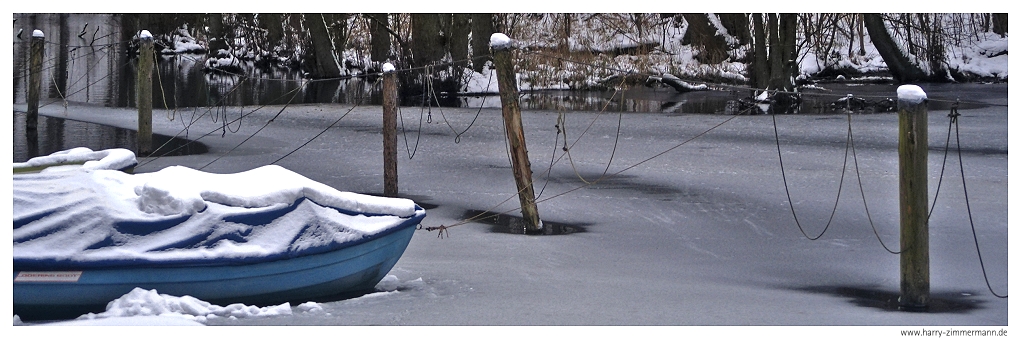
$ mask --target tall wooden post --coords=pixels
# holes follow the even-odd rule
[[[511,149],[512,165],[526,233],[537,233],[543,229],[538,213],[532,184],[531,171],[523,129],[518,98],[518,91],[515,72],[511,54],[512,44],[509,38],[501,33],[494,33],[490,40],[498,83],[507,138]]]
[[[41,92],[42,74],[42,61],[44,57],[44,46],[45,38],[44,33],[40,30],[33,30],[30,46],[29,67],[29,82],[27,98],[26,133],[28,137],[34,139],[37,135],[38,113]]]
[[[154,59],[153,46],[153,37],[147,30],[143,30],[139,35],[140,42],[136,81],[136,104],[138,112],[137,151],[139,155],[148,155],[152,150],[152,75]]]
[[[398,95],[396,74],[392,64],[386,63],[383,67],[383,130],[384,168],[384,196],[391,197],[396,197],[398,192],[397,151],[397,107]]]
[[[929,241],[927,211],[928,198],[927,189],[927,159],[928,147],[927,124],[927,97],[924,91],[916,85],[902,85],[898,89],[899,141],[899,182],[901,233],[901,253],[900,257],[901,271],[901,290],[900,305],[903,310],[925,310],[928,306],[930,288],[929,281]]]

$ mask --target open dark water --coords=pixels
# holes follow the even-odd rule
[[[92,14],[15,14],[15,31],[22,30],[22,37],[14,39],[14,60],[13,91],[15,104],[25,102],[29,35],[37,27],[46,33],[43,97],[114,107],[135,107],[135,59],[126,54],[127,44],[136,30],[128,15]],[[380,83],[373,78],[327,81],[309,81],[297,69],[256,67],[253,62],[242,62],[240,76],[208,72],[203,66],[207,58],[205,54],[160,55],[154,76],[153,107],[158,108],[229,106],[251,106],[293,103],[331,103],[381,105]],[[724,114],[738,114],[738,101],[752,97],[751,90],[731,89],[702,92],[678,93],[670,87],[647,87],[638,85],[622,91],[545,91],[523,92],[519,102],[524,110],[565,110],[641,112]],[[832,104],[850,93],[874,102],[887,98],[895,99],[896,84],[857,85],[851,84],[822,84],[820,89],[805,90],[802,103],[793,112],[804,114],[840,113],[843,109]],[[438,98],[423,98],[421,85],[402,84],[402,106],[422,106],[424,102],[447,107],[499,107],[499,96],[450,96],[440,93]],[[948,109],[948,103],[932,102],[930,110]],[[969,95],[947,95],[947,99],[969,99]]]
[[[15,18],[15,31],[41,29],[46,35],[43,96],[45,101],[63,100],[113,107],[135,107],[134,74],[135,62],[122,48],[135,29],[125,25],[123,15],[85,14],[17,14]],[[359,79],[328,81],[308,81],[297,70],[260,68],[250,64],[242,64],[243,74],[239,76],[210,73],[202,68],[207,56],[203,54],[161,55],[154,78],[153,108],[276,105],[290,103],[330,103],[381,105],[380,84],[374,79]],[[635,86],[624,90],[590,91],[555,90],[522,92],[520,106],[526,110],[596,111],[678,114],[753,114],[762,113],[744,103],[754,94],[746,88],[680,93],[668,87]],[[14,114],[14,161],[23,161],[31,157],[79,146],[100,149],[118,147],[135,150],[134,131],[54,118],[40,117],[38,138],[27,138],[24,131],[24,115]],[[875,84],[863,85],[834,83],[803,91],[803,101],[790,112],[801,114],[824,114],[843,113],[845,107],[834,103],[849,94],[873,103],[896,98],[896,84]],[[929,110],[948,110],[955,99],[962,99],[961,109],[978,108],[984,106],[973,102],[991,98],[1007,98],[1007,84],[921,84],[930,97]],[[401,104],[406,107],[425,106],[466,107],[500,107],[499,97],[495,95],[473,96],[440,95],[436,99],[422,97],[420,89],[406,89]],[[14,40],[14,103],[24,103],[26,98],[28,32]],[[856,113],[876,113],[876,107],[854,108]],[[202,145],[175,153],[205,152]],[[155,136],[158,146],[168,139],[162,136]]]
[[[95,150],[100,150],[114,148],[125,148],[137,152],[137,133],[132,130],[72,120],[48,117],[40,115],[37,127],[37,134],[36,138],[31,138],[26,134],[25,123],[26,114],[15,112],[13,126],[13,162],[23,162],[33,157],[50,154],[59,151],[77,147],[85,147]],[[205,153],[209,150],[204,144],[157,134],[153,134],[153,148],[163,146],[151,155],[155,156],[170,156]]]

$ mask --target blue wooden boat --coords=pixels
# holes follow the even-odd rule
[[[64,319],[104,311],[109,302],[122,296],[136,287],[174,296],[190,296],[219,305],[238,303],[260,306],[334,300],[370,292],[398,261],[425,215],[424,208],[404,200],[398,216],[367,208],[361,211],[322,205],[307,197],[299,197],[289,204],[276,204],[258,208],[229,206],[211,202],[199,213],[138,221],[130,218],[90,221],[79,216],[110,204],[98,198],[74,200],[66,211],[47,210],[46,199],[61,200],[81,194],[81,188],[69,187],[67,192],[43,192],[37,202],[21,202],[33,197],[29,193],[42,183],[57,180],[65,187],[88,181],[89,176],[112,177],[127,181],[131,175],[113,171],[102,173],[65,173],[15,175],[15,195],[13,289],[14,313],[25,320]],[[250,255],[243,251],[228,257],[205,256],[226,241],[237,246],[248,244],[238,234],[249,235],[270,229],[259,241],[275,249],[267,254]],[[121,257],[115,255],[134,246],[125,237],[150,237],[162,241],[158,247]],[[328,232],[327,240],[294,246],[295,239]],[[164,233],[182,231],[186,238],[163,241]],[[68,244],[94,233],[111,235],[75,244]],[[294,239],[274,240],[280,226]],[[169,250],[187,254],[166,256]],[[78,255],[98,251],[100,256]],[[66,252],[63,247],[74,247],[82,248]],[[381,199],[355,195],[357,199]],[[233,228],[245,228],[241,231],[222,231]],[[360,226],[366,223],[384,225]],[[355,207],[365,207],[360,201]]]
[[[250,305],[273,305],[285,302],[299,303],[314,300],[326,300],[345,297],[372,291],[374,287],[392,268],[403,254],[425,213],[419,213],[414,217],[387,231],[328,252],[266,262],[223,266],[212,263],[205,265],[132,266],[112,268],[84,268],[64,267],[58,270],[47,270],[43,267],[28,267],[15,262],[13,290],[14,312],[24,319],[56,319],[104,310],[107,303],[127,293],[136,287],[156,290],[160,293],[178,296],[188,295],[217,304],[244,303]]]

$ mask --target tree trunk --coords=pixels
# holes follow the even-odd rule
[[[863,16],[859,13],[856,17],[856,24],[858,32],[859,46],[859,51],[858,56],[866,56],[864,38],[865,30],[863,20]]]
[[[1008,13],[994,13],[992,16],[992,29],[994,33],[998,34],[1002,37],[1006,37],[1007,31],[1008,17]]]
[[[681,14],[688,23],[688,27],[682,42],[683,43],[687,42],[701,50],[695,55],[695,59],[704,64],[718,64],[728,58],[726,42],[724,38],[718,34],[716,27],[711,24],[706,14]]]
[[[259,14],[258,17],[259,27],[267,30],[268,45],[272,46],[279,43],[283,37],[283,18],[281,14],[271,13],[264,14]]]
[[[391,44],[390,34],[388,30],[389,22],[389,18],[388,14],[367,14],[370,18],[370,48],[371,60],[374,62],[386,62],[390,56]]]
[[[751,39],[751,34],[749,30],[751,26],[747,14],[739,13],[723,13],[718,14],[721,24],[726,28],[729,34],[737,39],[739,43],[743,45],[749,43]]]
[[[324,15],[320,14],[305,14],[304,19],[311,41],[312,59],[309,65],[309,70],[313,78],[323,78],[336,77],[341,74],[340,62],[334,49],[334,44]]]
[[[481,72],[486,62],[493,59],[490,55],[489,40],[494,31],[492,14],[471,14],[471,48],[473,57],[472,61],[473,69],[477,72]],[[481,56],[488,56],[484,58],[478,58]]]
[[[330,33],[331,39],[333,43],[333,52],[339,57],[346,48],[346,46],[348,31],[347,20],[350,16],[350,14],[325,14],[323,15],[326,26]]]
[[[799,74],[799,69],[797,61],[798,54],[797,49],[797,14],[785,13],[780,15],[779,37],[781,54],[777,57],[781,58],[782,70],[779,81],[782,83],[782,88],[786,91],[793,91],[795,88],[794,78]]]
[[[918,14],[921,29],[925,39],[926,45],[925,53],[927,62],[928,62],[932,80],[939,78],[952,79],[949,75],[948,71],[945,65],[946,55],[944,44],[943,26],[935,24],[941,21],[937,14]]]
[[[217,55],[219,50],[230,50],[224,34],[223,21],[223,14],[209,14],[206,18],[206,24],[209,36],[208,41],[208,55],[213,56]]]
[[[428,14],[411,14],[412,30],[412,55],[413,66],[418,67],[432,64],[438,61],[442,58],[444,50],[443,48],[444,44],[440,36],[440,24],[439,15],[434,13]]]
[[[888,67],[892,75],[898,82],[905,83],[926,80],[929,76],[917,66],[910,61],[889,34],[880,14],[863,14],[864,25],[869,34],[871,40],[879,53]]]
[[[469,14],[458,14],[453,14],[450,29],[447,35],[448,39],[448,51],[453,61],[460,62],[456,66],[459,68],[467,65],[459,61],[468,60],[469,52],[469,34],[471,31],[471,18]]]
[[[769,86],[769,76],[768,53],[766,39],[766,28],[763,21],[763,14],[752,14],[753,20],[754,36],[753,61],[751,69],[751,81],[754,87],[759,88],[765,88]]]
[[[780,24],[777,14],[769,13],[767,16],[767,27],[766,31],[769,51],[768,55],[769,75],[769,88],[776,90],[782,90],[784,86],[783,77],[783,52],[780,41]]]

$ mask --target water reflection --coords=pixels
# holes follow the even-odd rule
[[[37,28],[43,30],[46,35],[43,78],[47,83],[43,88],[42,96],[51,102],[63,100],[117,107],[135,107],[135,60],[128,55],[128,45],[138,25],[156,25],[126,14],[15,14],[15,30],[27,31],[14,41],[14,99],[16,103],[25,102],[27,74],[27,54],[31,31]],[[205,54],[160,55],[154,76],[153,107],[161,108],[269,105],[311,103],[331,103],[381,105],[381,99],[379,79],[373,77],[325,81],[308,80],[297,70],[289,68],[260,67],[249,61],[241,61],[242,74],[234,75],[207,71],[204,67],[207,58]],[[750,98],[753,94],[747,90],[731,90],[679,93],[670,88],[637,86],[621,91],[533,91],[521,93],[521,107],[531,110],[570,110],[626,112],[657,112],[671,114],[734,114],[735,103],[742,98]],[[896,94],[896,85],[879,85],[859,86],[835,84],[819,91],[806,92],[796,113],[811,114],[838,113],[844,111],[831,104],[848,93],[865,96],[894,98]],[[448,107],[499,107],[498,96],[441,96],[437,98],[424,98],[422,86],[410,84],[414,75],[407,75],[406,84],[401,85],[401,106],[438,105]],[[947,109],[949,104],[934,102],[929,109]]]
[[[131,150],[136,150],[137,135],[135,131],[131,130],[65,119],[49,117],[40,115],[36,132],[26,132],[25,123],[26,114],[15,112],[13,119],[13,162],[24,162],[31,158],[77,147],[85,147],[95,150],[100,150],[114,148],[125,148]],[[202,143],[155,134],[153,138],[153,143],[156,147],[163,146],[160,150],[155,151],[152,156],[168,156],[205,153],[209,149]]]

